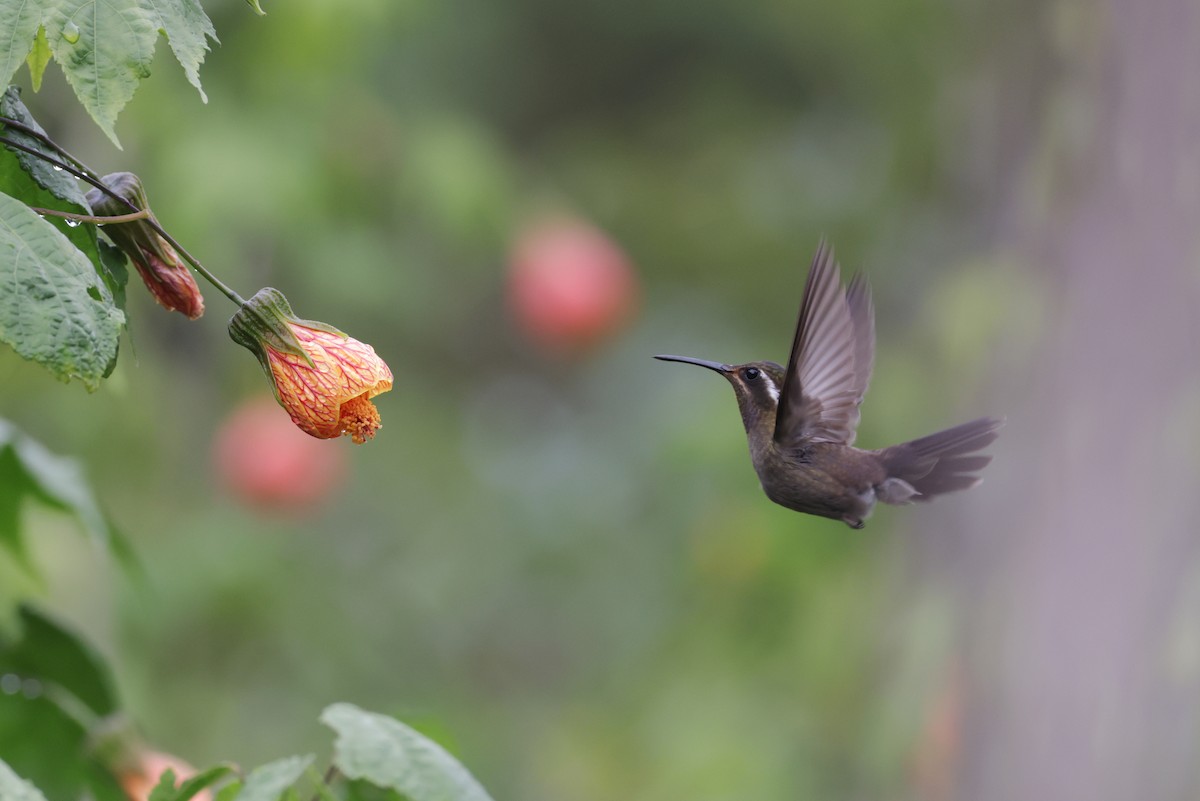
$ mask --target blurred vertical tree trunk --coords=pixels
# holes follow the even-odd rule
[[[1014,192],[1018,223],[1012,242],[1055,294],[1045,338],[1030,376],[1005,376],[1014,402],[981,508],[988,513],[968,522],[939,509],[949,534],[962,537],[969,558],[933,569],[967,570],[969,578],[948,577],[963,587],[964,665],[961,740],[954,756],[955,797],[974,801],[1180,799],[1200,797],[1200,602],[1197,583],[1200,546],[1200,323],[1200,5],[1192,0],[1110,0],[1106,4],[1060,3],[1057,21],[1068,37],[1059,89],[1046,106],[1022,180],[1041,184],[1047,204],[1032,210],[1029,192]],[[1084,125],[1064,142],[1063,122]]]

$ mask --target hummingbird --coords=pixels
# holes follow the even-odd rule
[[[752,462],[766,496],[773,502],[797,511],[842,521],[854,529],[863,528],[877,501],[896,505],[929,500],[938,495],[974,487],[983,480],[978,474],[993,458],[978,452],[996,440],[1003,418],[983,417],[915,440],[877,450],[853,448],[862,400],[868,387],[874,359],[874,311],[869,284],[859,273],[844,287],[833,252],[822,239],[809,270],[787,367],[766,360],[734,365],[675,355],[657,355],[656,359],[697,365],[720,373],[734,388],[747,437]]]

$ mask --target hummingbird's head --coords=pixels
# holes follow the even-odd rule
[[[739,365],[731,365],[687,357],[668,355],[658,355],[653,358],[666,361],[674,361],[701,366],[721,374],[733,387],[747,433],[761,428],[769,432],[773,430],[786,369],[778,364],[768,361],[753,362]]]

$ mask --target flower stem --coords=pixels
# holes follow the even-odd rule
[[[14,119],[0,116],[0,125],[19,131],[37,140],[53,150],[65,159],[73,163],[98,181],[100,177],[86,167],[81,160],[75,157],[40,130]],[[40,155],[35,152],[27,151],[35,155]]]
[[[67,716],[72,719],[83,728],[88,731],[93,730],[99,721],[99,716],[95,713],[74,694],[60,685],[54,682],[45,681],[43,688],[45,698]]]
[[[210,272],[191,254],[158,224],[151,214],[145,221],[174,248],[199,274],[235,304],[240,307],[245,305],[246,301],[242,296]]]
[[[314,782],[316,787],[316,791],[311,801],[336,801],[336,797],[332,792],[330,788],[331,784],[341,774],[336,766],[331,764],[323,776],[319,780]],[[310,774],[316,775],[316,771],[310,766],[309,770]]]
[[[0,136],[0,143],[14,149],[19,150],[39,158],[56,167],[86,182],[113,198],[126,204],[135,210],[140,210],[123,198],[113,192],[96,176],[87,168],[68,163],[48,155],[30,146],[16,141],[4,136]],[[68,155],[68,160],[73,161]]]
[[[99,225],[129,222],[150,217],[150,212],[147,208],[129,214],[110,216],[93,216],[31,206],[30,208],[35,212],[42,215],[59,217],[78,222],[85,222]]]
[[[111,190],[95,173],[81,164],[70,163],[53,157],[7,137],[0,136],[0,144],[22,151],[41,159],[82,180],[131,209],[135,213],[144,211],[135,204]],[[157,222],[146,208],[147,216],[141,219],[167,242],[204,278],[239,307],[245,305],[245,299],[210,272]],[[0,122],[28,133],[46,144],[71,162],[78,162],[46,136],[20,123],[0,118]]]

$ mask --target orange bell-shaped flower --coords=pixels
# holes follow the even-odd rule
[[[378,411],[370,399],[392,388],[393,378],[391,371],[372,347],[322,323],[295,318],[285,297],[277,289],[265,288],[256,293],[231,319],[229,328],[232,339],[255,353],[271,380],[277,399],[300,429],[317,438],[330,439],[346,434],[360,444],[371,438],[382,425]]]

